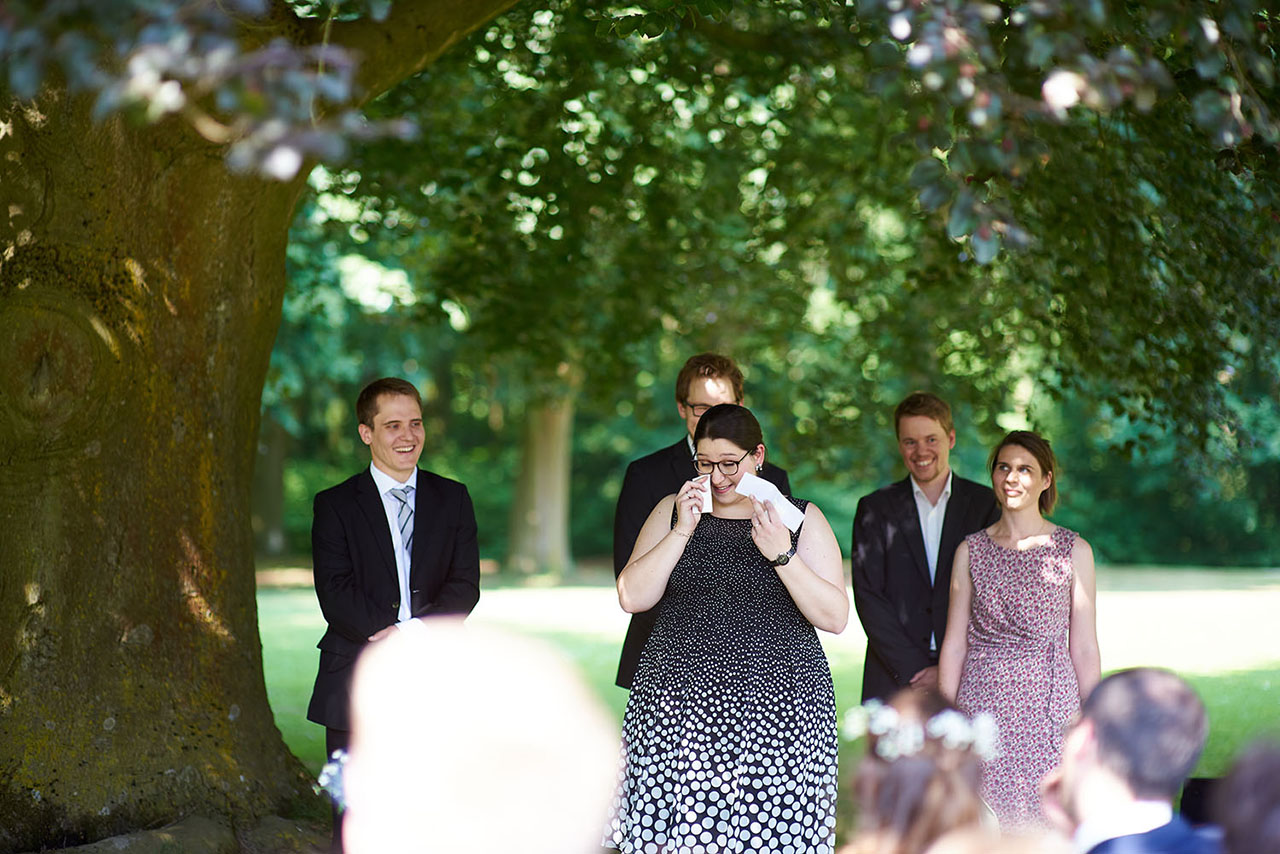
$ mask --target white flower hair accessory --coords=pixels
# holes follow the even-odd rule
[[[887,762],[917,754],[924,748],[927,739],[939,740],[947,749],[960,750],[970,749],[981,759],[988,762],[1000,755],[998,727],[993,717],[986,713],[980,713],[971,719],[955,709],[945,709],[927,720],[923,725],[913,719],[904,719],[896,709],[874,698],[846,712],[843,734],[846,739],[854,740],[870,734],[876,737],[875,753]]]

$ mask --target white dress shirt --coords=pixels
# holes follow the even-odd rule
[[[1073,836],[1073,847],[1082,854],[1110,839],[1149,832],[1172,821],[1173,811],[1170,802],[1142,800],[1116,805],[1114,809],[1103,814],[1090,817],[1079,825]]]
[[[944,488],[936,504],[931,503],[921,486],[911,477],[911,482],[925,547],[926,557],[931,585],[936,577],[937,562],[944,519],[952,488],[953,473],[949,471]],[[937,651],[936,636],[931,632],[930,643],[930,651]]]
[[[389,493],[391,489],[408,487],[413,490],[412,499],[416,506],[416,467],[405,482],[400,483],[371,463],[370,471],[381,498],[391,533],[400,593],[399,608],[397,618],[399,627],[412,619],[410,585],[411,556],[405,547],[399,528],[398,517],[400,505],[399,499]],[[416,509],[414,519],[414,531],[418,530]]]

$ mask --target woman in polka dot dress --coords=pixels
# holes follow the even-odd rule
[[[1060,762],[1064,728],[1101,676],[1095,624],[1095,585],[1092,549],[1082,537],[1043,518],[1056,502],[1055,461],[1048,441],[1030,431],[1015,431],[1007,435],[991,454],[992,485],[1003,514],[993,526],[968,536],[955,552],[946,635],[940,657],[940,685],[944,695],[966,713],[989,712],[1000,729],[1000,757],[983,764],[982,796],[1005,829],[1046,826],[1038,789],[1041,779]]]
[[[706,411],[695,430],[696,466],[709,477],[693,479],[655,506],[618,581],[619,601],[629,613],[660,607],[653,634],[643,650],[625,714],[619,786],[604,835],[604,845],[629,854],[731,853],[831,854],[834,842],[837,746],[836,712],[830,670],[814,627],[837,633],[846,626],[849,610],[838,543],[817,506],[789,498],[805,519],[795,535],[782,522],[777,508],[734,491],[747,472],[763,466],[765,451],[757,419],[744,407],[724,403]],[[712,512],[700,512],[709,490]]]

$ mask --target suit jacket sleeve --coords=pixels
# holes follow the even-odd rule
[[[395,618],[388,619],[386,609],[377,605],[369,597],[354,564],[355,545],[350,539],[355,535],[350,525],[350,514],[342,514],[338,509],[343,496],[327,491],[316,495],[313,505],[312,550],[315,587],[321,609],[330,630],[357,644],[365,643],[368,637],[390,624]]]
[[[657,501],[650,501],[650,491],[636,460],[628,465],[615,509],[613,544],[613,563],[616,578],[625,568],[641,529]]]
[[[465,486],[460,485],[460,496],[456,505],[455,528],[453,532],[453,547],[448,566],[444,568],[445,579],[434,602],[423,614],[450,614],[467,615],[472,611],[479,599],[479,561],[477,537],[477,526],[472,502]]]
[[[867,637],[870,650],[890,671],[897,684],[904,687],[916,673],[931,663],[925,652],[912,642],[898,616],[898,606],[889,596],[889,572],[886,537],[889,521],[885,516],[881,502],[873,496],[867,496],[860,500],[855,515],[852,534],[852,583],[855,606]]]

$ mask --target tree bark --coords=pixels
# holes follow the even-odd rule
[[[522,453],[515,497],[512,509],[507,566],[520,572],[546,571],[559,574],[568,570],[573,562],[569,542],[570,474],[574,401],[570,395],[529,404],[523,424]]]
[[[262,386],[281,310],[287,230],[306,176],[277,184],[228,172],[220,149],[175,120],[145,128],[122,118],[93,122],[88,97],[71,97],[53,87],[33,103],[0,102],[0,512],[4,525],[0,550],[0,852],[64,846],[167,823],[185,815],[216,813],[238,821],[276,811],[309,789],[310,779],[284,746],[267,703],[255,604],[250,498]],[[396,67],[418,68],[513,1],[476,3],[469,18],[459,1],[396,2],[398,15],[430,19],[430,9],[441,8],[449,26],[395,31]],[[364,27],[366,60],[377,64],[376,29]],[[397,82],[382,69],[372,82],[384,88]]]
[[[303,180],[280,185],[227,174],[219,156],[177,124],[133,130],[120,120],[94,125],[84,101],[52,95],[7,114],[12,129],[0,146],[0,177],[11,219],[0,277],[0,506],[7,528],[0,564],[0,666],[0,850],[96,838],[165,821],[194,809],[262,814],[300,790],[301,770],[288,756],[267,706],[256,620],[248,506],[261,388],[281,307],[287,225]]]

